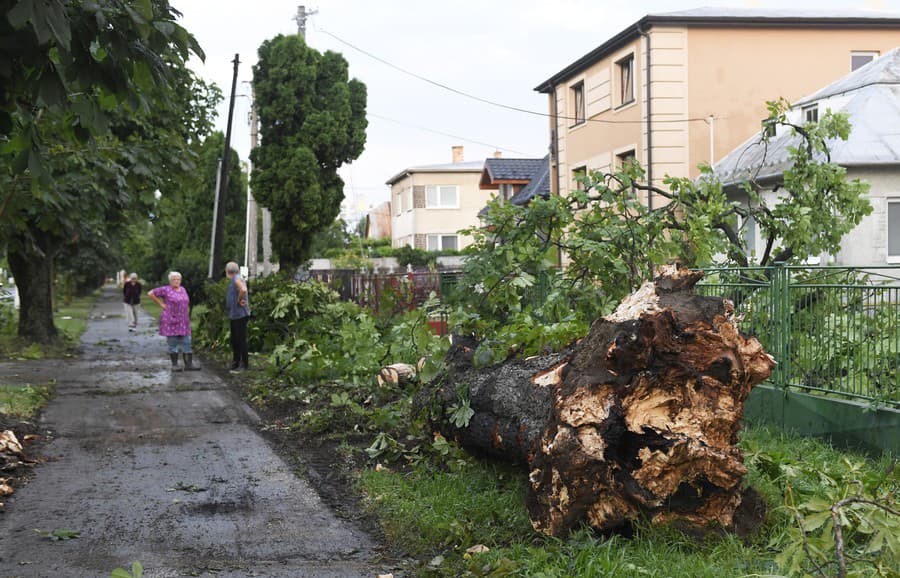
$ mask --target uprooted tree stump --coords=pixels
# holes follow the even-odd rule
[[[446,414],[465,386],[474,413],[467,427],[458,428],[444,420],[441,431],[466,447],[498,458],[527,463],[530,471],[527,504],[534,529],[558,536],[585,521],[598,530],[612,530],[643,515],[655,522],[681,522],[697,527],[732,527],[734,514],[741,501],[742,479],[746,472],[740,450],[735,445],[745,402],[753,386],[768,377],[775,363],[756,339],[740,335],[730,301],[696,295],[692,289],[703,273],[671,269],[626,298],[613,314],[595,321],[586,337],[566,352],[523,360],[512,360],[479,370],[471,366],[472,343],[458,342],[448,355],[448,372],[438,393]]]

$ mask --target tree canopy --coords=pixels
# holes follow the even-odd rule
[[[260,123],[261,144],[251,152],[253,167],[252,180],[254,197],[272,212],[272,245],[284,269],[294,268],[308,257],[314,235],[334,222],[343,199],[343,182],[337,171],[342,165],[355,159],[363,152],[366,135],[366,87],[361,81],[348,79],[348,64],[341,54],[329,51],[323,54],[306,45],[302,37],[280,35],[260,45],[258,63],[254,68],[254,88]]]
[[[19,335],[34,341],[53,341],[56,332],[52,319],[51,290],[54,264],[63,253],[69,263],[85,262],[73,258],[73,254],[107,256],[133,215],[150,213],[155,191],[174,175],[194,167],[186,146],[211,126],[210,89],[184,67],[190,52],[203,56],[192,36],[175,21],[179,14],[166,0],[97,0],[90,2],[0,0],[0,150],[0,185],[4,194],[0,206],[0,235],[21,296]]]
[[[648,186],[642,167],[633,162],[612,173],[594,171],[581,178],[582,189],[533,201],[526,207],[493,201],[481,227],[465,231],[475,238],[464,267],[462,305],[456,319],[465,330],[479,336],[493,335],[500,356],[511,347],[533,353],[545,346],[562,346],[586,331],[588,322],[606,313],[627,294],[652,277],[658,265],[674,262],[687,266],[793,264],[823,252],[836,253],[842,237],[871,212],[866,183],[846,178],[846,169],[827,160],[827,140],[848,138],[850,125],[846,115],[827,113],[817,122],[791,126],[786,116],[787,102],[770,102],[770,123],[785,125],[802,137],[802,145],[791,149],[791,166],[775,194],[748,180],[741,189],[747,201],[730,196],[708,166],[702,166],[700,179],[665,178],[664,187]],[[761,233],[763,249],[751,257],[743,230],[749,219],[754,219]],[[639,198],[646,189],[669,202],[650,210]],[[565,269],[557,270],[557,258],[562,254],[567,261]]]

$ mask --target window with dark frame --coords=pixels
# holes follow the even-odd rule
[[[630,55],[617,62],[619,85],[619,105],[621,106],[633,102],[635,98],[634,93],[634,54]]]
[[[636,162],[636,153],[634,149],[617,154],[616,157],[616,170],[620,170],[635,162]]]
[[[804,122],[810,122],[814,123],[818,122],[818,104],[813,104],[815,105],[806,106],[802,108]]]
[[[573,169],[572,173],[572,177],[575,189],[581,191],[586,190],[586,186],[582,179],[587,176],[587,171],[586,166],[583,166]]]
[[[585,111],[584,84],[582,81],[571,87],[573,104],[574,118],[574,122],[573,126],[581,124],[585,122]]]

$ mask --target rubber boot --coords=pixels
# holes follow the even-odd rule
[[[171,368],[173,372],[181,371],[180,370],[178,366],[178,354],[176,353],[171,353],[170,356],[172,366]]]
[[[198,371],[202,368],[193,365],[192,360],[192,354],[190,353],[183,354],[184,359],[185,371]]]

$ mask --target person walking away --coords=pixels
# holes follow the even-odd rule
[[[128,279],[124,284],[123,289],[124,305],[126,318],[128,325],[129,331],[134,331],[137,325],[138,314],[138,310],[140,303],[140,297],[142,290],[142,286],[138,279],[138,275],[134,272],[129,275]]]
[[[247,328],[250,316],[250,311],[247,286],[240,273],[240,268],[236,262],[229,262],[226,266],[226,276],[230,280],[226,294],[226,303],[230,324],[230,340],[233,357],[231,370],[236,371],[249,369],[249,358],[247,340]]]
[[[178,371],[178,353],[180,348],[184,361],[184,368],[187,372],[201,369],[193,365],[192,356],[190,317],[189,319],[190,301],[187,291],[181,286],[182,276],[178,271],[171,271],[168,276],[169,285],[155,288],[148,292],[148,296],[160,306],[162,310],[159,321],[159,335],[166,337],[173,371]]]

